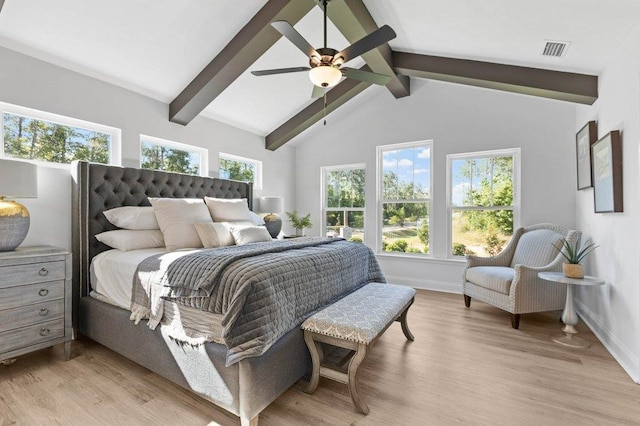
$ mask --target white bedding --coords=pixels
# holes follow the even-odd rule
[[[193,250],[185,250],[168,253],[164,247],[125,251],[114,249],[103,252],[94,257],[90,266],[91,282],[92,291],[89,293],[91,297],[130,311],[134,276],[138,266],[144,259],[155,254],[167,253],[167,261],[193,252]],[[195,308],[181,306],[171,302],[166,302],[164,306],[164,315],[162,321],[162,325],[181,332],[188,337],[197,336],[192,339],[193,343],[199,343],[204,340],[224,344],[222,337],[223,329],[221,323],[223,315],[208,313],[206,322],[201,320],[201,311]]]
[[[155,254],[167,252],[165,248],[152,248],[148,249],[143,249],[127,251],[126,252],[114,249],[103,252],[93,258],[90,269],[91,277],[91,285],[96,298],[103,300],[125,309],[129,310],[131,305],[131,299],[133,278],[138,265],[141,262],[146,258]]]

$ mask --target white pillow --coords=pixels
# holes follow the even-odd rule
[[[151,203],[161,230],[163,234],[166,246],[169,251],[184,248],[199,248],[203,246],[199,236],[194,226],[195,223],[207,222],[211,222],[211,218],[209,212],[202,199],[176,198],[157,198],[149,197]]]
[[[225,199],[206,197],[204,199],[210,213],[211,217],[216,222],[243,221],[250,221],[254,222],[254,217],[250,214],[252,213],[248,208],[247,199]]]
[[[229,228],[224,223],[204,222],[194,224],[196,230],[205,249],[206,248],[213,248],[217,247],[230,246],[235,244],[235,240]]]
[[[96,234],[96,239],[101,242],[111,247],[122,251],[126,251],[139,249],[164,247],[165,245],[162,232],[159,230],[113,230]]]
[[[249,214],[252,219],[251,219],[255,226],[265,225],[265,222],[262,216],[259,215],[252,211],[249,211]]]
[[[154,212],[152,207],[138,206],[127,206],[110,209],[103,212],[108,221],[119,228],[131,230],[156,230],[160,229]]]
[[[229,228],[235,240],[236,245],[241,245],[258,242],[269,241],[273,240],[271,236],[265,227],[261,226],[241,227],[231,225]]]

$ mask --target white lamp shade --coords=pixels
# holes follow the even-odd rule
[[[0,159],[0,196],[16,198],[37,198],[37,165],[28,162]]]
[[[332,87],[336,85],[341,79],[342,75],[341,71],[334,67],[325,65],[321,65],[311,69],[309,73],[310,80],[317,86],[322,87]]]
[[[264,213],[280,213],[284,211],[284,207],[283,198],[279,196],[266,196],[260,198],[260,211]]]

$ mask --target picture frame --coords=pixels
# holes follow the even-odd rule
[[[592,145],[591,150],[591,154],[593,161],[594,209],[595,213],[623,212],[622,173],[622,152],[620,131],[614,130],[609,133]]]
[[[577,172],[577,189],[580,190],[588,188],[593,186],[593,165],[591,153],[591,147],[597,140],[597,126],[595,121],[589,121],[576,135],[576,150]]]

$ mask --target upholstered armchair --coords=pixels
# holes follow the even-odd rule
[[[538,277],[538,273],[544,271],[561,271],[563,257],[553,245],[560,246],[563,238],[567,239],[572,245],[580,239],[580,232],[568,229],[552,224],[541,224],[517,229],[508,244],[500,254],[492,257],[482,257],[467,255],[467,264],[463,273],[463,290],[465,305],[469,309],[472,298],[492,305],[511,313],[511,324],[514,329],[518,329],[521,314],[527,313],[558,310],[564,307],[566,295],[566,285],[542,280]]]

